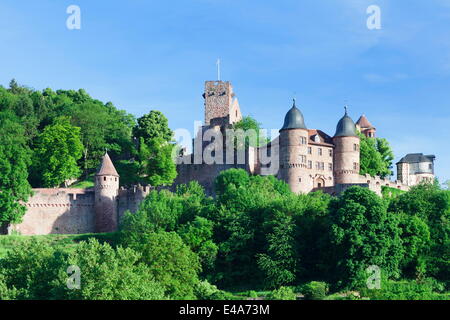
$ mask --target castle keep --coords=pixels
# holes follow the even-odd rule
[[[360,168],[360,140],[358,131],[370,138],[374,138],[377,131],[363,114],[355,124],[346,111],[344,115],[337,123],[335,134],[331,136],[320,130],[308,128],[302,113],[294,101],[284,118],[284,122],[277,137],[267,144],[260,146],[242,145],[242,153],[235,152],[235,144],[230,148],[230,141],[235,141],[233,125],[242,119],[240,107],[230,82],[218,81],[206,81],[203,95],[205,103],[205,122],[193,140],[193,153],[180,155],[177,159],[177,167],[178,175],[172,187],[194,180],[198,181],[209,195],[214,195],[214,180],[221,171],[233,168],[241,168],[252,174],[275,176],[285,181],[293,192],[304,193],[319,190],[332,194],[339,194],[350,186],[356,185],[369,188],[380,195],[383,186],[404,190],[423,181],[432,181],[434,177],[434,155],[408,154],[397,163],[397,181],[359,174]],[[129,188],[119,187],[119,176],[107,152],[96,174],[94,188],[82,189],[65,188],[45,189],[33,189],[34,194],[26,204],[27,211],[21,224],[9,226],[8,233],[17,232],[24,235],[62,234],[72,234],[115,231],[125,211],[136,212],[140,204],[150,191],[152,187],[139,185]]]

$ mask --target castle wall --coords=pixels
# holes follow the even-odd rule
[[[118,193],[118,220],[120,224],[126,211],[130,211],[131,213],[135,213],[139,208],[140,204],[150,192],[153,189],[149,186],[143,186],[137,185],[139,186],[134,186],[128,189],[121,187]]]
[[[23,218],[22,224],[12,225],[11,230],[18,232],[23,235],[67,234],[91,233],[95,231],[94,196],[94,189],[80,189],[58,188],[56,189],[33,189],[34,194],[26,204],[27,211]]]

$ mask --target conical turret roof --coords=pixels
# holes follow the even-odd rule
[[[373,126],[364,114],[359,118],[359,119],[356,124],[359,125],[360,128],[374,128]]]
[[[119,176],[107,152],[104,154],[101,165],[96,175],[101,176],[107,176],[105,175],[111,176],[115,176],[119,177]]]

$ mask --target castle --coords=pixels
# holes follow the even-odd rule
[[[404,190],[423,181],[432,181],[434,177],[434,155],[408,154],[397,163],[397,181],[359,174],[360,164],[360,140],[358,131],[370,138],[375,138],[376,130],[363,114],[355,124],[345,109],[345,115],[338,121],[335,134],[331,136],[320,130],[307,128],[303,114],[294,103],[286,115],[278,136],[270,142],[261,146],[242,145],[239,153],[234,142],[238,137],[234,134],[233,125],[242,119],[240,107],[230,82],[218,81],[206,81],[204,96],[205,104],[205,122],[193,140],[193,154],[182,154],[176,159],[178,175],[172,187],[196,179],[205,189],[206,193],[214,195],[214,179],[221,171],[233,168],[242,168],[251,174],[266,175],[273,175],[285,181],[293,192],[304,193],[319,190],[332,194],[339,194],[350,186],[356,185],[369,188],[380,195],[383,186]],[[148,186],[119,187],[119,176],[108,154],[106,153],[96,174],[94,188],[78,189],[71,188],[33,189],[34,194],[25,205],[27,209],[22,222],[8,227],[8,233],[17,232],[24,235],[61,234],[72,234],[116,231],[120,220],[126,211],[135,212],[152,188]]]
[[[376,129],[363,114],[355,124],[348,114],[346,108],[344,116],[338,121],[334,135],[330,136],[321,130],[308,128],[302,113],[297,107],[295,101],[285,116],[283,125],[279,131],[279,136],[266,145],[258,147],[246,146],[242,157],[243,161],[239,162],[235,153],[235,147],[222,147],[237,137],[231,129],[242,117],[239,104],[230,82],[218,81],[206,81],[204,95],[205,104],[205,123],[193,140],[193,153],[180,156],[177,160],[178,176],[174,184],[187,183],[192,180],[198,180],[208,194],[214,194],[213,180],[221,171],[232,168],[243,168],[251,174],[264,175],[273,175],[285,181],[293,192],[304,193],[319,190],[332,194],[338,194],[350,186],[357,185],[369,188],[380,195],[383,186],[404,190],[423,181],[430,181],[434,179],[434,156],[425,156],[421,154],[408,154],[397,164],[398,174],[396,182],[368,175],[360,175],[360,141],[358,131],[370,138],[376,138]],[[232,159],[224,163],[225,158]],[[229,134],[234,135],[230,140]],[[210,139],[213,135],[215,139]]]

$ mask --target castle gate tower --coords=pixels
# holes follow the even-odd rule
[[[348,116],[346,108],[344,117],[341,118],[337,125],[336,132],[333,139],[335,145],[334,158],[334,168],[335,184],[346,184],[359,183],[360,157],[360,139],[357,133],[356,127],[352,119]]]
[[[284,120],[284,124],[280,131],[280,146],[279,158],[280,167],[278,177],[286,182],[294,193],[307,193],[313,188],[312,183],[310,180],[307,164],[307,152],[309,135],[305,124],[303,115],[300,110],[296,107],[294,98],[293,106],[286,115]]]
[[[95,177],[95,230],[97,233],[104,232],[109,232],[116,231],[118,226],[118,220],[117,199],[119,187],[119,176],[108,154],[105,152],[100,168]]]

